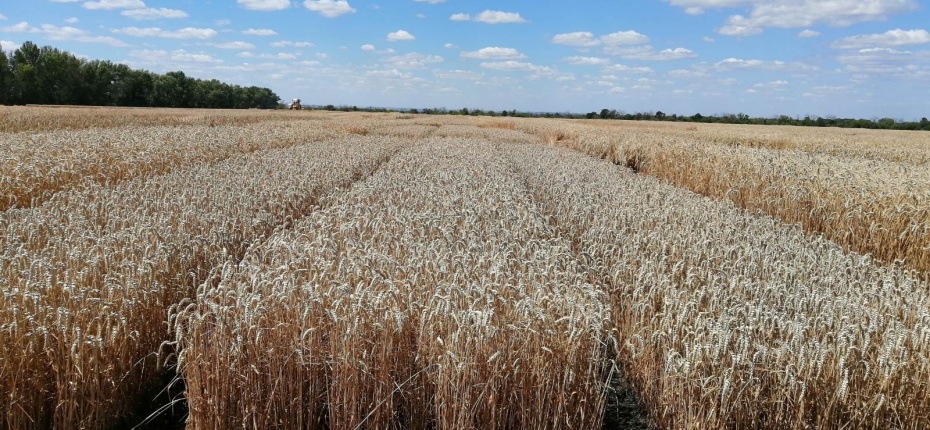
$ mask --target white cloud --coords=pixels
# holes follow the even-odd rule
[[[26,22],[24,21],[11,26],[0,28],[0,30],[7,32],[20,32],[37,33],[41,31],[38,28],[32,27]]]
[[[0,20],[7,20],[7,17],[2,14],[0,14]]]
[[[445,0],[413,0],[416,2],[423,2],[431,4],[436,4],[441,3],[447,1]]]
[[[685,8],[686,13],[702,13],[705,9],[738,8],[749,8],[749,16],[737,15],[730,16],[725,25],[716,30],[721,34],[733,36],[748,36],[760,33],[766,28],[793,28],[810,27],[816,24],[824,24],[834,26],[847,26],[862,22],[882,21],[893,15],[917,9],[920,4],[915,0],[730,0],[667,0],[673,5]]]
[[[511,60],[527,58],[527,57],[514,48],[492,47],[486,47],[475,51],[464,51],[460,53],[460,56],[464,58],[480,59],[485,60]]]
[[[72,3],[82,1],[80,0],[48,0],[55,3]]]
[[[125,9],[136,9],[145,8],[145,3],[141,0],[99,0],[97,1],[87,1],[82,4],[82,7],[92,10],[102,10]]]
[[[137,20],[173,19],[179,19],[188,17],[187,13],[180,10],[164,8],[147,8],[143,9],[137,9],[125,10],[121,12],[121,15]]]
[[[401,72],[396,69],[391,69],[387,70],[375,70],[366,72],[366,76],[385,78],[390,78],[407,79],[413,76],[412,74],[408,73]]]
[[[712,69],[719,71],[746,70],[749,69],[768,70],[791,71],[800,72],[817,70],[817,67],[803,63],[789,63],[778,60],[771,61],[754,59],[727,58],[712,65]]]
[[[605,53],[618,56],[627,59],[650,61],[662,61],[684,59],[697,57],[697,54],[690,50],[685,48],[666,49],[659,51],[655,51],[652,46],[640,46],[638,47],[611,47],[605,48]]]
[[[286,9],[290,7],[290,0],[237,0],[237,4],[247,9],[262,11],[270,11]]]
[[[63,21],[70,24],[74,24],[80,21],[79,20],[77,17],[76,17],[70,17],[66,19]]]
[[[753,85],[753,88],[757,90],[784,91],[789,83],[784,80],[777,80],[772,82],[764,83],[758,83]]]
[[[49,40],[58,41],[76,41],[86,43],[100,43],[118,47],[123,47],[128,45],[121,40],[108,36],[92,36],[87,31],[68,26],[62,27],[46,24],[42,24],[41,30]]]
[[[862,49],[837,57],[837,61],[846,65],[845,71],[861,75],[894,75],[903,77],[926,76],[930,71],[930,51],[920,51],[916,52],[904,51],[886,47],[875,47]]]
[[[650,74],[654,72],[652,68],[646,67],[633,67],[619,64],[618,64],[603,68],[603,72],[608,73],[620,72],[625,73],[635,73]]]
[[[5,40],[0,40],[0,50],[7,51],[14,51],[18,49],[21,45],[11,41]]]
[[[315,46],[315,44],[311,42],[301,41],[290,41],[284,40],[282,41],[278,41],[271,43],[271,46],[276,47],[287,47],[302,48],[306,48]]]
[[[342,15],[356,12],[356,9],[352,8],[347,0],[305,0],[304,3],[305,8],[311,11],[316,12],[325,17],[330,18],[338,17]]]
[[[233,41],[230,42],[215,44],[210,45],[221,49],[251,50],[255,48],[253,44],[241,41]]]
[[[711,37],[705,36],[701,39],[705,42],[711,43],[715,42],[715,39]]]
[[[242,32],[243,35],[260,36],[273,36],[279,34],[275,31],[270,29],[258,29],[250,28]]]
[[[610,63],[610,60],[604,58],[594,57],[576,56],[571,57],[567,57],[562,60],[574,65],[584,65],[595,66],[606,65]]]
[[[404,30],[399,30],[394,32],[388,33],[385,39],[390,42],[405,41],[411,41],[415,40],[415,36],[408,32]]]
[[[505,71],[522,71],[545,72],[550,72],[553,70],[548,67],[535,65],[528,62],[521,62],[510,60],[512,61],[490,62],[484,62],[480,64],[482,68]]]
[[[809,29],[805,29],[797,34],[798,39],[799,38],[810,38],[817,37],[821,35],[821,33]]]
[[[388,63],[395,68],[400,69],[420,69],[424,68],[429,64],[434,64],[441,63],[445,60],[441,56],[435,55],[426,55],[418,53],[407,53],[407,54],[395,56],[383,59],[380,61]]]
[[[739,14],[729,17],[728,24],[718,29],[717,32],[724,35],[742,37],[754,35],[761,33],[763,31],[762,27],[754,25],[747,19]]]
[[[869,34],[846,37],[833,43],[832,47],[847,49],[853,49],[869,47],[880,47],[926,44],[930,43],[930,33],[926,30],[907,30],[895,29],[879,34]]]
[[[41,33],[50,40],[55,41],[75,41],[85,43],[101,43],[118,47],[127,46],[127,44],[120,40],[112,37],[104,36],[94,36],[84,30],[68,26],[60,27],[49,24],[43,24],[40,28],[32,27],[26,22],[21,22],[12,26],[0,28],[1,31],[10,32]]]
[[[202,53],[193,53],[181,49],[173,51],[155,50],[134,50],[129,52],[130,57],[143,59],[147,63],[171,63],[190,64],[194,63],[205,64],[217,64],[222,63],[222,60],[213,57],[208,54]]]
[[[374,45],[370,44],[365,44],[361,46],[360,49],[367,52],[372,52],[376,50],[376,48]]]
[[[435,76],[441,79],[460,80],[467,80],[476,81],[482,79],[485,74],[477,72],[462,70],[437,70],[433,72]]]
[[[231,24],[231,20],[227,19],[218,19],[220,20],[215,20],[213,21],[214,25],[221,27],[226,26]]]
[[[600,37],[600,42],[607,46],[618,45],[622,45],[643,44],[649,42],[649,38],[642,34],[632,30],[628,31],[620,31],[606,35]]]
[[[445,43],[444,46],[444,48],[449,49],[453,49],[457,48],[457,46],[451,43]]]
[[[474,16],[466,13],[457,13],[450,16],[450,20],[457,21],[475,21],[490,24],[523,23],[527,22],[519,13],[488,10],[486,10]]]
[[[573,46],[587,47],[600,45],[607,46],[635,45],[648,43],[650,39],[647,36],[632,30],[620,31],[597,37],[592,33],[585,31],[557,34],[550,39],[551,43]]]
[[[490,24],[515,23],[526,23],[525,19],[521,17],[519,13],[485,10],[479,14],[473,20]]]
[[[208,39],[214,37],[217,33],[215,30],[207,28],[195,28],[189,27],[174,31],[163,30],[157,27],[143,28],[129,27],[111,30],[112,32],[137,37],[156,37],[178,39]]]
[[[599,40],[595,38],[593,33],[581,31],[582,32],[576,32],[557,34],[551,38],[551,43],[573,46],[594,46],[600,44]]]

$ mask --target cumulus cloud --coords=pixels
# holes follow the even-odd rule
[[[120,40],[109,36],[95,36],[84,30],[68,26],[61,27],[49,24],[44,24],[39,28],[33,27],[26,22],[21,22],[12,26],[0,28],[2,31],[14,33],[20,32],[31,33],[40,33],[50,40],[57,41],[75,41],[85,43],[101,43],[118,47],[127,46],[127,44]]]
[[[441,3],[446,1],[448,0],[413,0],[416,2],[422,2],[432,4],[436,4]]]
[[[450,20],[457,21],[473,21],[491,24],[523,23],[527,22],[519,13],[489,10],[486,10],[474,16],[466,13],[457,13],[450,16]]]
[[[765,28],[795,28],[810,27],[816,24],[824,24],[834,26],[847,26],[862,22],[869,22],[885,20],[892,15],[903,13],[919,8],[917,0],[833,0],[829,1],[815,0],[667,0],[672,4],[684,8],[687,13],[702,13],[705,9],[748,8],[750,12],[748,16],[740,15],[731,15],[726,23],[717,30],[720,34],[735,36],[748,36],[761,33]]]
[[[217,64],[222,63],[222,60],[215,58],[208,54],[202,53],[194,53],[186,51],[182,49],[172,51],[160,50],[134,50],[129,52],[130,57],[142,59],[147,63],[159,63],[163,64],[168,63],[193,64]]]
[[[228,42],[222,43],[214,44],[210,45],[221,49],[249,50],[256,48],[253,44],[241,41],[233,41],[232,42]]]
[[[460,53],[460,57],[467,58],[489,60],[495,59],[498,60],[511,60],[527,58],[527,57],[514,48],[492,47],[486,47],[475,51],[464,51]]]
[[[30,26],[27,22],[23,21],[14,25],[6,27],[0,28],[0,30],[7,32],[18,32],[37,33],[40,31],[38,28]]]
[[[712,69],[719,71],[748,70],[758,69],[756,70],[767,70],[790,71],[800,72],[817,70],[817,67],[807,64],[798,62],[790,63],[778,60],[768,61],[770,60],[747,59],[733,58],[731,57],[713,64]]]
[[[634,67],[621,64],[618,64],[606,67],[602,71],[606,73],[614,73],[618,72],[625,73],[629,73],[650,74],[654,72],[652,68],[646,67]]]
[[[214,37],[217,33],[215,30],[207,28],[195,28],[189,27],[174,31],[166,30],[156,27],[143,28],[133,27],[126,27],[124,28],[111,30],[112,32],[135,37],[156,37],[176,39],[208,39]]]
[[[360,49],[367,52],[372,52],[376,50],[376,48],[374,45],[370,44],[365,44],[361,46]]]
[[[138,9],[145,8],[145,3],[141,0],[99,0],[97,1],[87,1],[82,4],[82,7],[87,9],[94,10],[132,9]]]
[[[647,46],[623,47],[605,47],[604,51],[608,54],[618,56],[625,59],[629,59],[649,61],[662,61],[684,59],[697,57],[697,54],[690,50],[682,47],[657,51],[652,46],[646,45]]]
[[[390,42],[405,41],[411,41],[415,40],[415,36],[408,32],[404,30],[399,30],[394,32],[388,33],[385,39]]]
[[[435,70],[433,73],[435,76],[441,79],[460,80],[469,80],[474,81],[482,79],[485,74],[477,72],[464,70],[455,69],[457,70]]]
[[[7,20],[7,17],[2,14],[0,14],[0,20]]]
[[[647,36],[632,30],[620,31],[596,37],[593,33],[585,31],[557,34],[550,39],[551,43],[573,46],[587,47],[600,45],[609,46],[631,45],[648,43],[650,39]]]
[[[488,62],[484,62],[480,64],[480,67],[493,70],[508,71],[522,71],[545,72],[552,72],[551,68],[544,66],[540,66],[527,62],[521,62],[510,60],[512,61]]]
[[[600,42],[605,45],[627,45],[648,43],[650,39],[646,36],[633,30],[627,31],[620,31],[602,36],[600,38]]]
[[[142,9],[137,9],[125,10],[121,12],[121,15],[137,20],[173,19],[179,19],[188,17],[187,13],[180,10],[164,8],[146,8]]]
[[[926,44],[930,43],[930,32],[922,29],[918,30],[909,30],[895,29],[879,34],[869,34],[852,36],[841,39],[833,43],[832,47],[846,49],[854,49],[870,47],[883,47]]]
[[[269,29],[258,29],[250,28],[242,32],[243,35],[260,36],[271,36],[278,35],[276,31]]]
[[[311,11],[316,12],[325,17],[330,18],[340,17],[339,16],[356,12],[356,9],[352,8],[347,0],[304,0],[304,7]]]
[[[301,41],[293,41],[281,40],[283,41],[278,41],[271,43],[271,46],[276,47],[285,47],[302,48],[306,48],[315,46],[315,44],[311,42]]]
[[[265,11],[283,10],[290,7],[290,0],[237,0],[237,3],[244,8],[252,10]]]
[[[799,38],[810,38],[817,37],[821,35],[821,33],[809,29],[805,29],[797,34],[798,39]]]
[[[574,56],[572,57],[567,57],[562,60],[573,65],[580,65],[597,66],[606,65],[610,63],[609,59],[596,57],[578,56]]]
[[[4,40],[0,40],[0,50],[7,51],[14,51],[18,49],[21,45],[16,43],[12,41]]]
[[[381,61],[387,63],[397,69],[421,69],[426,67],[427,65],[441,63],[444,61],[443,57],[436,55],[426,55],[414,52],[382,59]]]
[[[551,38],[551,43],[573,46],[595,46],[600,43],[593,33],[581,31],[582,32],[576,32],[557,34]]]

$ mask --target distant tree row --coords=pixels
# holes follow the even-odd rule
[[[202,108],[255,108],[272,109],[278,107],[279,98],[271,89],[252,86],[248,87],[227,84],[214,79],[202,80],[189,77],[179,71],[162,75],[143,70],[134,70],[123,64],[97,60],[88,61],[61,50],[49,46],[39,47],[31,42],[27,42],[8,55],[0,46],[0,104],[10,105],[36,104],[155,107]]]
[[[703,115],[699,113],[689,116],[672,114],[668,115],[660,111],[653,113],[646,112],[636,113],[623,113],[616,110],[603,109],[599,112],[589,112],[583,116],[588,119],[608,119],[641,120],[714,123],[768,125],[782,125],[853,128],[915,130],[923,130],[930,131],[930,121],[925,116],[919,121],[902,121],[891,118],[871,119],[864,119],[810,116],[794,118],[786,115],[781,115],[769,118],[753,117],[742,113],[738,114]]]

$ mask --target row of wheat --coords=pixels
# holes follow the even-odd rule
[[[135,126],[245,125],[268,121],[301,120],[321,116],[315,113],[266,110],[244,110],[145,108],[66,106],[0,106],[0,133],[31,132],[43,132],[62,129],[71,130],[113,128]]]
[[[91,185],[81,190],[57,193],[47,204],[33,209],[9,210],[0,215],[0,400],[0,428],[106,428],[124,416],[146,386],[160,375],[158,351],[168,335],[167,308],[192,294],[214,268],[242,255],[249,244],[312,210],[320,198],[367,175],[389,155],[397,145],[368,138],[354,138],[236,156],[214,165],[203,165],[152,178],[128,181],[112,187]]]
[[[704,195],[729,200],[751,211],[761,211],[785,222],[801,224],[807,231],[821,234],[852,251],[872,255],[886,262],[900,260],[911,267],[930,275],[930,165],[851,157],[840,157],[821,153],[721,145],[688,137],[624,129],[609,131],[584,125],[564,123],[534,124],[533,131],[549,142],[573,148],[666,180]]]
[[[607,383],[612,368],[607,362],[610,314],[606,295],[589,281],[568,243],[555,235],[499,147],[481,140],[434,139],[398,154],[376,174],[324,208],[251,249],[240,265],[228,264],[217,278],[202,285],[196,299],[173,312],[181,352],[179,361],[190,409],[188,428],[379,428],[461,429],[476,428],[598,428],[603,417]]]
[[[785,126],[774,126],[634,121],[572,121],[576,125],[582,123],[586,126],[606,131],[613,130],[635,131],[668,138],[683,138],[722,145],[800,151],[851,158],[860,158],[920,165],[930,164],[930,153],[926,150],[930,142],[930,134],[918,131],[882,130]]]
[[[332,138],[345,134],[323,121],[310,121],[302,123],[275,121],[249,125],[197,126],[171,127],[128,127],[71,131],[61,130],[38,133],[0,133],[0,203],[0,209],[34,207],[46,201],[59,191],[84,187],[94,183],[105,185],[133,178],[161,174],[171,170],[204,163],[211,164],[238,154],[278,148]]]
[[[766,217],[754,216],[738,209],[565,150],[528,146],[514,149],[514,158],[544,213],[553,218],[559,234],[571,238],[613,300],[615,330],[620,336],[619,358],[660,428],[928,428],[930,395],[930,290],[901,267],[882,267],[866,257],[846,253],[828,240],[807,237],[802,230]]]

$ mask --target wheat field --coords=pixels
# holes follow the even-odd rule
[[[513,118],[317,112],[220,111],[32,107],[0,109],[1,205],[0,226],[0,429],[158,428],[158,415],[172,414],[187,429],[324,429],[827,428],[921,429],[930,427],[930,170],[930,138],[920,133]]]

